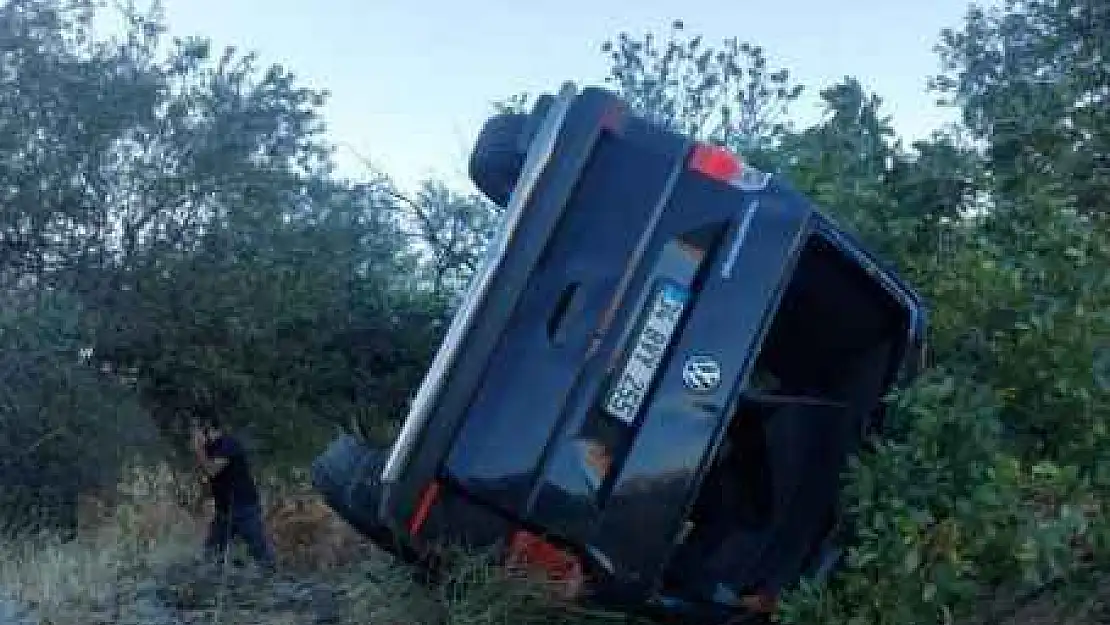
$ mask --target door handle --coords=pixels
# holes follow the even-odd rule
[[[568,320],[576,315],[579,301],[578,295],[580,291],[581,282],[571,282],[564,287],[556,301],[554,308],[548,320],[547,327],[547,332],[550,343],[554,346],[560,346],[564,344],[566,339],[566,328]]]

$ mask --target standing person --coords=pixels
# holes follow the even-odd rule
[[[245,451],[236,438],[222,431],[218,417],[206,410],[194,427],[192,444],[199,470],[209,486],[215,506],[215,514],[205,544],[206,553],[219,562],[223,560],[230,542],[238,537],[246,543],[253,558],[267,571],[271,571],[275,565],[273,550],[264,530],[260,498]]]

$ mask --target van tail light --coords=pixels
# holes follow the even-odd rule
[[[710,179],[727,184],[746,192],[759,192],[765,190],[770,182],[772,176],[742,161],[740,157],[723,147],[699,143],[694,146],[689,156],[687,164],[690,170],[697,172]]]
[[[710,144],[699,143],[693,147],[689,160],[689,168],[710,178],[721,182],[728,183],[740,176],[744,168],[740,158],[725,148]]]
[[[580,559],[526,531],[520,530],[511,535],[506,556],[505,567],[511,571],[539,577],[547,582],[555,593],[565,599],[571,599],[580,595],[585,581],[584,570]]]
[[[422,491],[415,510],[409,521],[408,528],[410,536],[416,537],[423,527],[430,515],[432,509],[439,498],[440,490],[440,486],[439,482],[434,481],[427,484]]]

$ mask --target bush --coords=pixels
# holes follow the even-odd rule
[[[852,463],[844,492],[853,533],[843,572],[826,588],[804,586],[787,601],[784,618],[787,623],[842,623],[897,624],[946,622],[971,613],[1002,584],[1017,581],[1033,587],[1064,573],[1071,563],[1070,540],[1083,526],[1074,509],[1043,506],[1035,496],[1039,492],[1061,490],[1064,479],[1044,471],[1030,472],[1006,450],[1000,415],[1001,403],[990,389],[957,383],[953,377],[935,374],[900,397],[893,415],[901,440],[880,443]]]
[[[156,435],[149,420],[119,378],[79,363],[80,343],[74,303],[62,293],[46,293],[0,310],[0,527],[8,534],[60,528],[70,533],[76,528],[77,499],[81,493],[115,487],[122,464],[141,449],[150,449]]]
[[[960,247],[946,258],[915,259],[916,279],[934,308],[930,332],[934,370],[900,398],[892,422],[892,440],[859,457],[846,477],[846,496],[855,525],[845,571],[823,590],[806,585],[786,601],[785,618],[792,623],[935,623],[1013,605],[1030,592],[1045,593],[1047,601],[1075,602],[1056,588],[1083,578],[1096,579],[1107,565],[1106,470],[1107,395],[1096,375],[1096,357],[1107,333],[1103,279],[1090,271],[1093,262],[1108,263],[1106,237],[1050,198],[1032,197],[1008,216],[1010,223],[969,222],[959,238]],[[1035,223],[1037,228],[1017,227],[1018,223]]]

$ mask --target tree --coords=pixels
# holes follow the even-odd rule
[[[975,7],[968,13],[963,29],[947,29],[938,48],[945,72],[934,80],[939,92],[961,108],[967,129],[989,146],[989,156],[1000,193],[1021,193],[1021,185],[1062,182],[1075,194],[1077,206],[1083,212],[1103,211],[1110,182],[1110,68],[1105,60],[1110,53],[1110,7],[1096,0],[1014,0],[994,12]]]
[[[412,199],[402,196],[414,242],[423,248],[422,272],[434,296],[451,300],[460,294],[483,261],[486,248],[499,222],[500,211],[487,199],[474,194],[462,195],[435,181],[426,181]]]
[[[786,138],[782,146],[783,160],[787,163],[786,174],[793,183],[816,202],[843,220],[885,258],[895,258],[895,251],[905,238],[903,232],[889,229],[899,209],[889,191],[893,166],[905,158],[894,138],[894,132],[889,118],[880,113],[881,99],[865,92],[858,81],[849,78],[820,92],[826,109],[823,121],[818,125]]]
[[[1108,128],[1076,104],[1101,92],[1109,82],[1081,58],[1091,50],[1090,29],[1064,16],[1091,18],[1096,5],[1061,2],[1015,2],[996,15],[972,8],[963,31],[945,31],[940,52],[949,72],[937,85],[963,112],[968,134],[987,143],[985,152],[956,145],[953,134],[919,145],[916,162],[932,165],[924,172],[896,155],[890,195],[872,194],[887,212],[868,207],[863,224],[880,241],[889,233],[908,241],[907,222],[921,228],[946,222],[947,245],[935,254],[921,254],[913,245],[894,254],[932,303],[933,373],[908,393],[894,416],[896,441],[863,455],[849,476],[847,491],[858,533],[845,572],[826,589],[807,588],[787,607],[790,622],[905,622],[946,620],[978,611],[984,596],[996,596],[1001,605],[1010,605],[1025,587],[1047,591],[1056,602],[1065,599],[1044,582],[1096,577],[1106,567],[1105,479],[1096,468],[1105,465],[1108,395],[1095,376],[1096,358],[1110,331],[1103,314],[1110,285],[1094,268],[1110,262],[1106,223],[1090,166],[1100,158],[1098,142]],[[1066,63],[1074,63],[1081,80],[1062,77]]]
[[[654,122],[704,140],[727,146],[749,157],[757,158],[776,145],[788,128],[784,117],[790,106],[802,93],[802,87],[792,82],[788,69],[771,69],[764,48],[733,38],[726,39],[719,47],[706,44],[702,36],[686,36],[683,22],[677,19],[665,38],[649,33],[636,37],[624,32],[602,45],[602,52],[610,56],[610,69],[606,82],[640,114]]]
[[[946,73],[936,79],[938,89],[960,107],[972,135],[986,142],[990,206],[981,233],[1004,252],[1001,259],[1022,285],[1022,298],[990,330],[1017,353],[1008,353],[1020,367],[999,359],[993,369],[1017,390],[1009,408],[1011,421],[1024,435],[1026,454],[1046,455],[1058,462],[1085,446],[1083,466],[1091,466],[1091,448],[1099,443],[1089,433],[1103,431],[1105,393],[1088,372],[1094,370],[1099,344],[1109,329],[1102,316],[1088,312],[1103,308],[1109,295],[1106,282],[1094,268],[1108,262],[1105,207],[1109,181],[1106,166],[1110,145],[1110,117],[1106,114],[1110,84],[1110,71],[1101,60],[1109,50],[1110,16],[1104,3],[1063,0],[1023,0],[996,11],[970,10],[962,29],[944,31],[939,49]]]
[[[428,325],[419,313],[377,305],[377,301],[412,302],[419,256],[406,237],[390,181],[378,175],[365,182],[340,181],[333,174],[330,145],[323,139],[320,110],[327,93],[304,88],[284,67],[260,65],[255,55],[216,49],[199,36],[168,41],[157,6],[146,12],[126,6],[124,33],[109,40],[93,40],[86,29],[95,12],[92,2],[13,0],[3,5],[5,81],[0,108],[8,113],[0,126],[0,143],[8,147],[0,159],[0,274],[9,288],[64,290],[80,296],[77,319],[84,345],[93,345],[96,365],[134,376],[138,398],[166,431],[174,432],[187,410],[199,402],[216,403],[236,426],[254,430],[254,438],[275,452],[291,442],[311,451],[311,431],[329,435],[332,426],[348,423],[366,399],[348,337],[367,325],[393,328],[405,337],[410,320],[422,333]],[[402,342],[382,350],[407,349],[420,358],[424,348]],[[386,389],[381,400],[395,403],[396,390]]]
[[[69,536],[77,527],[77,494],[114,488],[124,464],[158,448],[154,424],[120,376],[90,366],[79,357],[85,344],[80,327],[81,305],[76,297],[63,291],[22,291],[8,294],[0,308],[0,538],[60,529]]]

